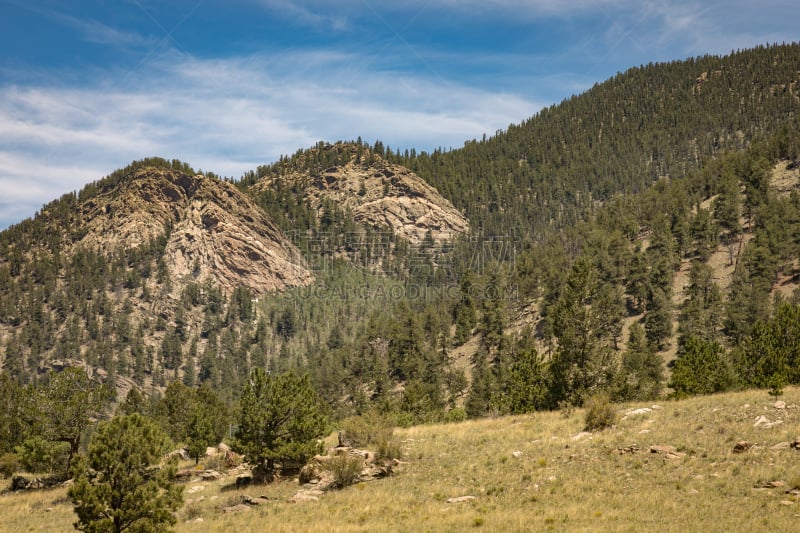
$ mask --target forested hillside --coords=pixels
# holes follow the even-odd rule
[[[458,150],[399,154],[379,145],[376,150],[417,173],[466,213],[473,226],[486,235],[517,235],[525,239],[539,240],[552,230],[572,226],[614,195],[637,193],[666,177],[679,179],[726,151],[743,149],[752,141],[775,133],[800,110],[800,46],[792,43],[739,51],[724,57],[713,56],[635,67],[543,111],[536,115],[482,140],[470,141]]]
[[[247,173],[235,184],[195,173],[188,164],[155,158],[139,161],[44,207],[35,217],[0,233],[0,357],[4,374],[0,395],[10,413],[19,413],[18,391],[45,397],[55,378],[49,370],[86,365],[94,379],[113,386],[105,399],[158,419],[176,441],[187,440],[194,415],[179,406],[206,406],[224,429],[255,368],[304,373],[337,419],[376,410],[400,425],[580,405],[599,392],[618,400],[701,393],[751,386],[774,387],[800,382],[800,302],[794,290],[800,283],[800,93],[800,45],[787,45],[634,68],[488,138],[452,151],[400,154],[378,142],[323,143]],[[0,423],[2,450],[12,452],[40,428],[31,412]]]

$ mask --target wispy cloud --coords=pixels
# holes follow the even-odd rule
[[[347,3],[339,4],[337,9],[331,9],[331,3],[308,2],[288,0],[261,0],[262,5],[274,14],[293,21],[302,25],[312,27],[316,29],[342,31],[348,29],[348,17],[341,12],[341,7]]]
[[[370,142],[379,139],[394,147],[426,149],[460,146],[465,140],[490,133],[537,111],[541,105],[514,94],[502,94],[395,73],[368,73],[358,69],[358,57],[322,51],[224,60],[204,60],[173,56],[150,65],[147,72],[128,79],[124,86],[113,83],[111,73],[92,87],[0,86],[0,182],[7,195],[30,214],[42,204],[141,157],[153,155],[182,159],[196,167],[233,177],[317,141],[362,138]],[[0,205],[0,228],[19,219],[20,210]],[[34,173],[39,186],[32,188],[25,177]],[[315,66],[310,70],[292,68],[299,64]]]
[[[44,61],[48,66],[19,69],[16,57],[0,64],[0,229],[29,215],[46,202],[141,157],[153,155],[181,159],[197,167],[231,177],[317,141],[361,138],[370,142],[379,139],[393,147],[425,149],[458,147],[466,140],[495,132],[622,70],[645,62],[681,59],[692,55],[726,52],[763,43],[795,40],[800,4],[787,0],[764,0],[755,4],[741,0],[697,2],[688,0],[409,0],[400,3],[371,0],[274,0],[180,3],[158,10],[141,0],[128,0],[124,27],[112,7],[85,18],[86,7],[57,11],[34,2],[6,0],[6,4],[72,31],[57,44],[79,37],[82,54],[101,49],[103,58],[96,63],[66,64]],[[247,28],[243,41],[228,49],[224,39],[207,41],[221,48],[197,47],[191,37],[213,31],[215,9],[241,9],[246,2],[248,19],[230,17]],[[126,60],[108,64],[108,48]],[[261,40],[260,25],[276,30]],[[260,6],[262,19],[252,16],[253,5]],[[246,56],[235,55],[243,48],[252,52]]]

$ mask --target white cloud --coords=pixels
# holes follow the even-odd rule
[[[0,186],[19,209],[0,204],[0,228],[19,220],[21,213],[29,217],[39,206],[144,156],[179,158],[198,168],[237,178],[245,171],[322,140],[354,139],[359,136],[370,143],[379,138],[391,147],[429,149],[462,145],[465,140],[491,133],[536,112],[541,106],[514,94],[498,94],[454,84],[435,82],[405,74],[366,72],[357,66],[364,61],[349,55],[326,52],[313,52],[226,60],[203,60],[174,55],[148,65],[148,70],[121,77],[125,83],[114,83],[119,73],[111,74],[88,87],[0,86]]]

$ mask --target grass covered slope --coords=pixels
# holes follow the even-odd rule
[[[620,417],[615,427],[591,434],[583,432],[585,411],[579,409],[567,416],[557,412],[469,421],[457,424],[417,426],[396,432],[404,447],[404,462],[393,477],[323,494],[318,501],[295,504],[286,502],[299,488],[294,480],[236,490],[232,478],[187,484],[176,531],[318,531],[458,531],[476,527],[496,531],[554,530],[559,531],[787,531],[795,529],[800,512],[800,497],[789,492],[800,487],[799,451],[790,447],[800,432],[800,389],[790,388],[781,399],[786,408],[778,408],[765,391],[748,391],[658,403],[617,406]],[[71,531],[74,518],[63,488],[50,491],[0,495],[0,531]],[[223,514],[220,509],[240,501],[242,495],[267,497],[269,502],[239,513]],[[651,446],[674,447],[675,454],[651,453]],[[752,445],[740,454],[733,450],[741,440]],[[460,503],[448,503],[449,498],[472,497]]]

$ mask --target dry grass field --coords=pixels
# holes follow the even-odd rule
[[[800,451],[789,446],[800,436],[800,389],[788,388],[781,399],[786,405],[780,409],[765,391],[750,391],[675,401],[617,406],[621,417],[614,427],[591,434],[583,433],[583,410],[565,414],[556,412],[400,429],[396,433],[405,455],[394,476],[323,494],[318,501],[291,503],[287,501],[299,488],[296,481],[288,480],[270,485],[235,489],[233,476],[214,481],[194,481],[186,484],[185,504],[179,513],[178,532],[347,531],[461,531],[475,528],[490,531],[793,531],[800,523],[800,486]],[[74,517],[63,488],[48,491],[0,495],[0,531],[71,531]],[[269,500],[238,512],[223,513],[221,509],[241,502],[243,494]],[[673,446],[675,454],[653,453],[650,446]],[[747,441],[751,447],[739,453],[733,450],[739,441]],[[468,496],[462,503],[449,503],[447,499]]]

